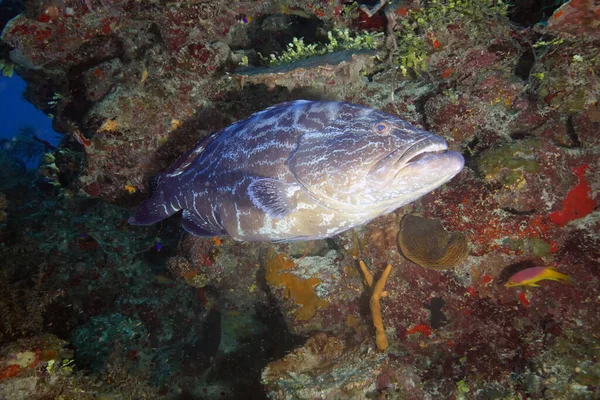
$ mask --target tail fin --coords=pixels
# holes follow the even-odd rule
[[[181,209],[175,206],[165,195],[163,186],[165,174],[159,174],[152,179],[151,186],[152,192],[151,197],[141,203],[136,210],[135,214],[128,220],[129,224],[134,225],[151,225],[164,219],[176,213]]]
[[[567,275],[561,273],[557,271],[553,268],[549,268],[548,275],[548,279],[549,279],[557,281],[564,283],[571,284],[573,283],[573,280]]]

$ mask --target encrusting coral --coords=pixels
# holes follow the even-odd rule
[[[386,282],[390,272],[391,272],[391,264],[387,265],[380,278],[373,287],[373,276],[363,261],[358,261],[363,274],[365,282],[368,287],[372,288],[372,292],[370,300],[370,309],[372,314],[373,324],[376,330],[376,343],[377,347],[380,351],[384,351],[388,348],[388,343],[383,324],[380,301],[381,297],[385,297],[387,293],[383,291]]]
[[[415,215],[406,215],[402,221],[398,240],[400,249],[405,257],[421,266],[434,269],[443,270],[455,267],[462,263],[468,255],[469,250],[466,236],[463,233],[449,232],[444,229],[439,219],[427,219],[421,216]]]
[[[314,316],[317,310],[326,308],[329,304],[328,300],[320,299],[314,291],[314,287],[318,285],[321,281],[316,277],[312,277],[308,279],[303,279],[289,272],[282,272],[294,268],[295,264],[284,254],[278,253],[272,248],[268,250],[267,259],[266,277],[267,283],[273,287],[283,288],[285,291],[285,297],[291,299],[299,308],[293,313],[298,321],[308,321]]]

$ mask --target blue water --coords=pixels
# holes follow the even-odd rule
[[[35,135],[39,138],[46,141],[55,146],[59,143],[61,136],[52,129],[52,119],[24,99],[22,95],[26,87],[26,83],[17,75],[15,74],[11,77],[0,76],[0,119],[2,128],[0,131],[0,138],[12,139],[20,128],[27,126],[33,127],[35,131]],[[27,167],[32,168],[36,167],[39,161],[38,159],[27,161]]]

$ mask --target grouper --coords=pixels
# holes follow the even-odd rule
[[[445,139],[418,128],[394,116],[362,106],[343,102],[297,100],[269,107],[210,135],[181,156],[167,169],[154,177],[151,197],[140,204],[128,223],[135,225],[151,225],[182,210],[182,227],[193,235],[204,236],[228,235],[235,240],[277,242],[322,239],[336,235],[392,211],[417,199],[453,178],[463,168],[464,160],[460,153],[449,150]]]

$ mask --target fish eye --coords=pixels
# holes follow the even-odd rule
[[[390,133],[391,129],[391,127],[389,123],[382,121],[380,122],[379,122],[374,125],[374,129],[375,133],[382,135],[386,135]]]

